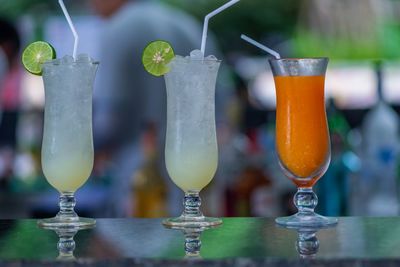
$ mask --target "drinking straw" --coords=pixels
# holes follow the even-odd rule
[[[241,35],[241,39],[242,39],[259,48],[270,54],[276,58],[276,59],[280,59],[281,58],[279,53],[254,40],[247,36],[243,34]]]
[[[74,43],[73,54],[73,58],[76,59],[77,49],[79,41],[79,37],[72,22],[71,18],[64,4],[63,0],[59,0],[59,5],[60,5],[63,12],[71,30],[74,37]]]
[[[204,56],[205,52],[206,41],[207,37],[208,25],[210,18],[211,18],[224,10],[235,4],[241,0],[231,0],[222,6],[213,11],[207,15],[206,16],[204,22],[202,38],[201,46],[201,50]]]

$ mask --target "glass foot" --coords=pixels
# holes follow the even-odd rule
[[[38,225],[43,228],[48,229],[56,230],[65,228],[84,229],[89,228],[94,226],[96,222],[95,219],[78,217],[74,210],[75,205],[76,203],[75,198],[73,192],[63,192],[60,196],[59,206],[60,210],[56,216],[52,218],[38,220]]]
[[[89,228],[93,227],[96,223],[95,219],[79,217],[69,218],[62,218],[62,219],[56,216],[57,217],[51,218],[38,220],[38,225],[43,228],[50,229],[70,228],[81,229]]]
[[[312,188],[298,188],[298,190],[294,197],[294,203],[297,208],[299,212],[291,216],[285,217],[280,217],[275,220],[278,225],[283,226],[287,228],[299,227],[308,228],[315,228],[332,226],[338,223],[338,219],[330,217],[325,217],[315,213],[314,210],[317,205],[318,201],[317,195],[312,191]]]
[[[222,224],[222,220],[218,218],[205,217],[200,210],[201,203],[201,199],[198,191],[189,191],[185,192],[185,196],[183,202],[184,210],[181,216],[176,218],[170,218],[166,219],[161,223],[165,226],[171,228],[192,228],[207,227],[211,227],[216,226]]]
[[[190,228],[207,227],[211,227],[216,226],[222,224],[222,220],[218,218],[208,217],[200,216],[202,217],[191,217],[179,216],[181,217],[174,218],[170,218],[166,219],[162,222],[164,226],[166,226],[170,228]]]
[[[280,217],[276,218],[275,222],[280,226],[297,228],[298,227],[315,228],[319,228],[323,227],[332,226],[338,223],[338,219],[337,218],[329,217],[325,217],[315,213],[304,214],[298,213],[296,214],[291,216],[285,217]]]

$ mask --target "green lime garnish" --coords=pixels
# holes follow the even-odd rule
[[[168,42],[164,41],[153,41],[147,45],[143,52],[142,57],[142,62],[145,69],[151,74],[155,76],[161,76],[167,73],[169,69],[167,65],[174,57],[174,52],[171,46]]]
[[[27,46],[23,52],[22,57],[22,61],[23,65],[27,71],[35,75],[42,75],[42,64],[48,61],[56,58],[56,54],[55,50],[49,43],[42,41],[38,41],[32,43]]]

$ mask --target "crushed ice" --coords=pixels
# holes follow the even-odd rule
[[[73,57],[69,55],[66,55],[60,59],[60,63],[63,64],[70,64],[74,62],[74,58]]]
[[[90,63],[93,62],[92,58],[87,54],[79,54],[76,59],[76,62],[86,63]]]
[[[66,55],[61,58],[55,59],[50,62],[52,62],[56,64],[71,64],[75,62],[80,63],[92,63],[95,61],[87,54],[79,54],[74,61],[74,58],[70,55]]]
[[[218,60],[214,55],[210,55],[206,57],[205,60],[213,60],[217,61]]]
[[[190,58],[193,60],[201,60],[205,57],[204,56],[201,50],[194,50],[190,52]]]
[[[188,63],[192,60],[197,61],[206,61],[204,62],[211,61],[218,61],[218,60],[214,55],[210,55],[204,58],[203,53],[199,50],[194,50],[190,52],[190,56],[185,56],[175,55],[175,58],[169,64],[169,66],[171,66],[178,62],[184,63]]]
[[[193,60],[214,60],[214,61],[218,60],[214,55],[210,55],[206,57],[204,57],[204,55],[201,50],[194,50],[190,52],[190,57],[185,57],[188,58],[189,58]]]

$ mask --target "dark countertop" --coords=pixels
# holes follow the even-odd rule
[[[186,249],[192,251],[192,257],[185,257],[185,236],[182,231],[167,229],[162,226],[160,219],[98,219],[96,228],[78,231],[75,236],[75,248],[73,252],[75,259],[68,253],[72,251],[74,245],[70,238],[71,233],[61,233],[66,240],[59,247],[64,252],[63,261],[59,259],[57,245],[59,238],[55,232],[38,228],[35,220],[0,220],[0,266],[102,266],[252,266],[390,266],[400,266],[400,218],[368,218],[348,217],[339,219],[339,224],[333,228],[319,230],[315,236],[309,231],[300,232],[277,227],[272,218],[226,218],[223,225],[214,229],[209,229],[201,233],[201,245],[200,256],[195,254],[199,246],[198,233],[186,233]]]

